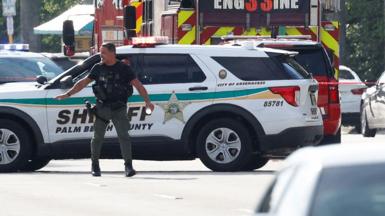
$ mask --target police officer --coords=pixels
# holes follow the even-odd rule
[[[116,59],[116,49],[114,44],[110,43],[106,43],[101,46],[100,52],[101,61],[92,68],[88,76],[79,81],[69,90],[66,93],[56,96],[56,99],[61,100],[70,97],[83,89],[90,83],[94,81],[93,90],[97,100],[94,127],[94,133],[91,144],[92,176],[101,176],[99,161],[103,140],[109,120],[112,120],[118,135],[121,151],[125,164],[125,176],[130,177],[137,173],[133,168],[132,163],[132,154],[130,138],[128,132],[130,125],[127,113],[127,102],[128,98],[132,93],[132,85],[136,88],[139,93],[144,99],[147,109],[153,111],[154,107],[150,100],[146,90],[129,66],[121,62]]]

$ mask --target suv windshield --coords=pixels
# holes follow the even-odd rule
[[[325,169],[322,173],[321,176],[314,200],[311,216],[338,216],[343,215],[356,216],[363,215],[380,216],[385,215],[385,173],[383,172],[385,164],[376,164],[356,166],[349,166],[330,168]]]
[[[0,83],[12,82],[16,82],[35,81],[36,77],[40,75],[45,76],[49,80],[55,77],[64,71],[53,62],[47,58],[42,57],[30,58],[17,58],[7,57],[5,58],[0,58]]]

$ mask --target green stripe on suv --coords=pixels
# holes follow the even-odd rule
[[[267,90],[267,88],[258,88],[256,89],[251,89],[232,91],[211,92],[203,93],[182,93],[176,94],[177,98],[182,101],[187,100],[200,100],[223,99],[241,97],[259,93],[263,92]],[[84,100],[88,100],[93,103],[95,103],[95,97],[75,97],[62,100],[57,100],[53,98],[37,98],[15,99],[0,99],[0,103],[12,103],[16,104],[37,105],[79,105],[84,104]],[[161,102],[168,101],[172,94],[150,94],[150,99],[155,102]],[[139,95],[134,95],[128,99],[129,102],[143,102],[143,98]]]

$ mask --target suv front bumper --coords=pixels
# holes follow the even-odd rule
[[[278,134],[270,135],[266,135],[260,138],[260,149],[263,154],[274,156],[286,156],[297,149],[301,147],[308,146],[314,146],[318,145],[323,138],[324,130],[323,126],[322,125],[318,126],[314,126],[302,127],[290,128],[285,130]]]

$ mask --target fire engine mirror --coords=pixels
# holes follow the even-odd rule
[[[182,0],[181,3],[180,7],[183,8],[194,8],[194,1],[192,0]]]
[[[136,8],[133,6],[126,6],[124,9],[124,27],[129,30],[136,29]]]
[[[63,23],[63,33],[62,31],[63,40],[64,44],[68,46],[73,46],[75,42],[75,35],[73,21],[71,20],[65,20]]]

